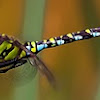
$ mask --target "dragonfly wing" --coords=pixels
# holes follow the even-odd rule
[[[32,67],[27,60],[27,63],[20,66],[18,65],[20,64],[18,64],[14,66],[14,64],[9,65],[2,68],[0,68],[0,73],[1,71],[0,76],[0,80],[5,81],[7,81],[7,85],[8,83],[10,87],[14,86],[12,87],[17,87],[22,86],[32,81],[36,75],[37,71],[37,68],[36,67]],[[7,73],[2,73],[5,71]]]
[[[37,68],[36,67],[32,67],[29,63],[30,62],[27,63],[23,65],[13,69],[13,75],[12,79],[13,85],[20,86],[24,85],[32,81],[36,75],[37,71]],[[11,73],[11,75],[12,75],[12,74]]]
[[[15,58],[15,59],[10,60],[6,61],[1,61],[0,64],[0,73],[4,73],[13,68],[14,68],[14,64],[19,60]],[[1,60],[2,60],[2,59],[1,58]]]
[[[55,88],[56,83],[55,79],[53,75],[50,71],[42,61],[43,60],[39,59],[35,54],[32,58],[31,56],[30,63],[34,66],[35,65],[38,70],[47,77],[48,81],[51,83],[54,88]]]
[[[30,61],[30,63],[34,66],[35,65],[38,70],[46,76],[48,80],[52,85],[54,88],[56,84],[54,83],[56,83],[55,80],[54,76],[53,75],[46,66],[34,53],[30,51],[24,46],[21,44],[20,44],[16,39],[15,44],[21,48],[22,49],[29,53],[30,53],[30,58],[32,58]]]

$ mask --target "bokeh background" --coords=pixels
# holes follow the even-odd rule
[[[0,100],[99,100],[100,98],[100,69],[99,71],[100,65],[100,48],[99,46],[100,38],[96,38],[88,40],[80,41],[54,48],[45,50],[41,52],[41,58],[52,72],[56,78],[58,89],[56,90],[53,89],[44,76],[37,75],[34,80],[33,80],[27,84],[24,85],[19,87],[12,87],[8,84],[12,81],[10,80],[0,79]],[[9,35],[14,36],[17,38],[21,39],[22,41],[33,40],[37,40],[46,39],[68,33],[69,32],[74,32],[88,28],[99,27],[100,21],[99,16],[100,18],[100,11],[99,13],[100,5],[99,7],[100,1],[98,0],[44,0],[0,0],[0,10],[1,14],[0,19],[0,32],[2,33],[6,33]],[[11,77],[15,74],[14,72]]]
[[[52,49],[44,50],[41,55],[46,64],[48,65],[54,74],[56,78],[59,88],[57,92],[50,88],[50,86],[48,85],[46,80],[41,79],[40,84],[40,100],[98,100],[100,99],[99,94],[100,96],[99,85],[99,80],[100,73],[99,69],[100,67],[100,63],[99,58],[100,60],[99,51],[100,50],[99,43],[100,39],[96,37],[96,39],[87,40],[78,42],[74,42],[74,43],[58,47]],[[43,38],[47,38],[61,35],[70,32],[74,32],[80,30],[82,30],[88,28],[99,27],[100,17],[99,7],[100,1],[98,0],[51,0],[47,0],[45,10],[44,28],[43,37]]]

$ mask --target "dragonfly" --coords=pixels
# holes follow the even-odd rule
[[[93,37],[99,37],[100,35],[100,27],[98,28],[93,28],[80,31],[69,33],[67,33],[67,34],[56,37],[54,37],[40,41],[28,41],[24,43],[21,43],[16,39],[12,37],[10,37],[5,34],[1,34],[0,37],[0,73],[5,73],[14,68],[19,67],[22,65],[23,65],[29,61],[32,66],[35,66],[35,68],[45,75],[50,83],[53,85],[55,84],[55,79],[53,75],[46,65],[43,62],[37,55],[39,52],[47,48],[50,48],[59,46],[64,44],[71,43],[75,41],[89,39]]]

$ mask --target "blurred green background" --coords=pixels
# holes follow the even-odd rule
[[[5,33],[9,35],[14,36],[20,40],[21,39],[23,41],[40,40],[41,38],[41,36],[43,25],[44,12],[45,0],[4,0],[0,0],[0,10],[1,14],[0,19],[1,24],[0,25],[0,31],[1,33]],[[15,74],[18,72],[14,73],[11,70],[11,75],[9,71],[6,75],[0,75],[0,90],[1,88],[0,96],[0,100],[37,100],[38,98],[38,92],[39,80],[38,75],[36,76],[34,80],[29,82],[22,86],[11,86],[11,84],[10,84],[14,75]],[[25,76],[23,75],[22,77],[24,78]],[[7,77],[7,78],[4,77],[8,76]],[[10,75],[10,79],[9,77]],[[23,79],[22,81],[24,81]]]
[[[34,80],[27,84],[23,86],[19,87],[9,87],[9,84],[11,80],[4,80],[0,78],[0,100],[99,100],[100,98],[100,87],[99,76],[100,70],[99,72],[100,64],[100,52],[99,54],[100,49],[99,46],[100,38],[96,38],[94,39],[86,40],[72,43],[70,44],[42,51],[41,56],[42,59],[53,73],[57,81],[58,89],[59,90],[54,90],[50,85],[46,79],[47,78],[37,75]],[[100,5],[99,7],[100,1],[98,0],[63,0],[29,0],[0,0],[0,10],[1,14],[0,19],[0,32],[3,33],[7,33],[8,35],[12,35],[22,40],[35,40],[48,39],[48,38],[57,36],[65,34],[69,32],[74,32],[88,28],[99,27],[100,27],[99,23],[100,13],[99,8],[100,10]],[[12,76],[12,78],[14,74],[13,72]]]

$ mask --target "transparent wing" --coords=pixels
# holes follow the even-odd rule
[[[34,78],[36,75],[37,71],[36,67],[30,65],[29,62],[24,65],[20,66],[17,68],[16,67],[15,73],[12,78],[13,85],[17,84],[15,85],[17,86],[21,86],[26,84],[27,83],[31,82]]]
[[[29,53],[30,53],[30,55],[31,57],[29,58],[32,58],[30,61],[33,66],[35,65],[35,66],[40,72],[46,76],[48,80],[52,85],[55,89],[56,85],[55,82],[56,84],[55,79],[53,75],[42,61],[34,54],[32,54],[34,53],[30,51],[24,46],[16,40],[17,41],[13,41],[17,44],[15,45],[18,46],[23,50],[24,50]]]
[[[11,86],[16,87],[22,86],[32,81],[34,78],[37,72],[37,68],[33,66],[30,65],[29,62],[25,64],[17,67],[9,70],[5,73],[0,73],[0,80],[3,81],[4,81],[8,84],[9,84],[10,87],[13,87]],[[11,64],[10,66],[7,66],[4,68],[12,66]]]
[[[55,79],[53,75],[50,71],[42,61],[43,60],[41,60],[35,55],[32,56],[34,57],[30,57],[30,63],[34,66],[35,65],[38,70],[47,77],[48,80],[54,88],[56,87],[56,83]]]

